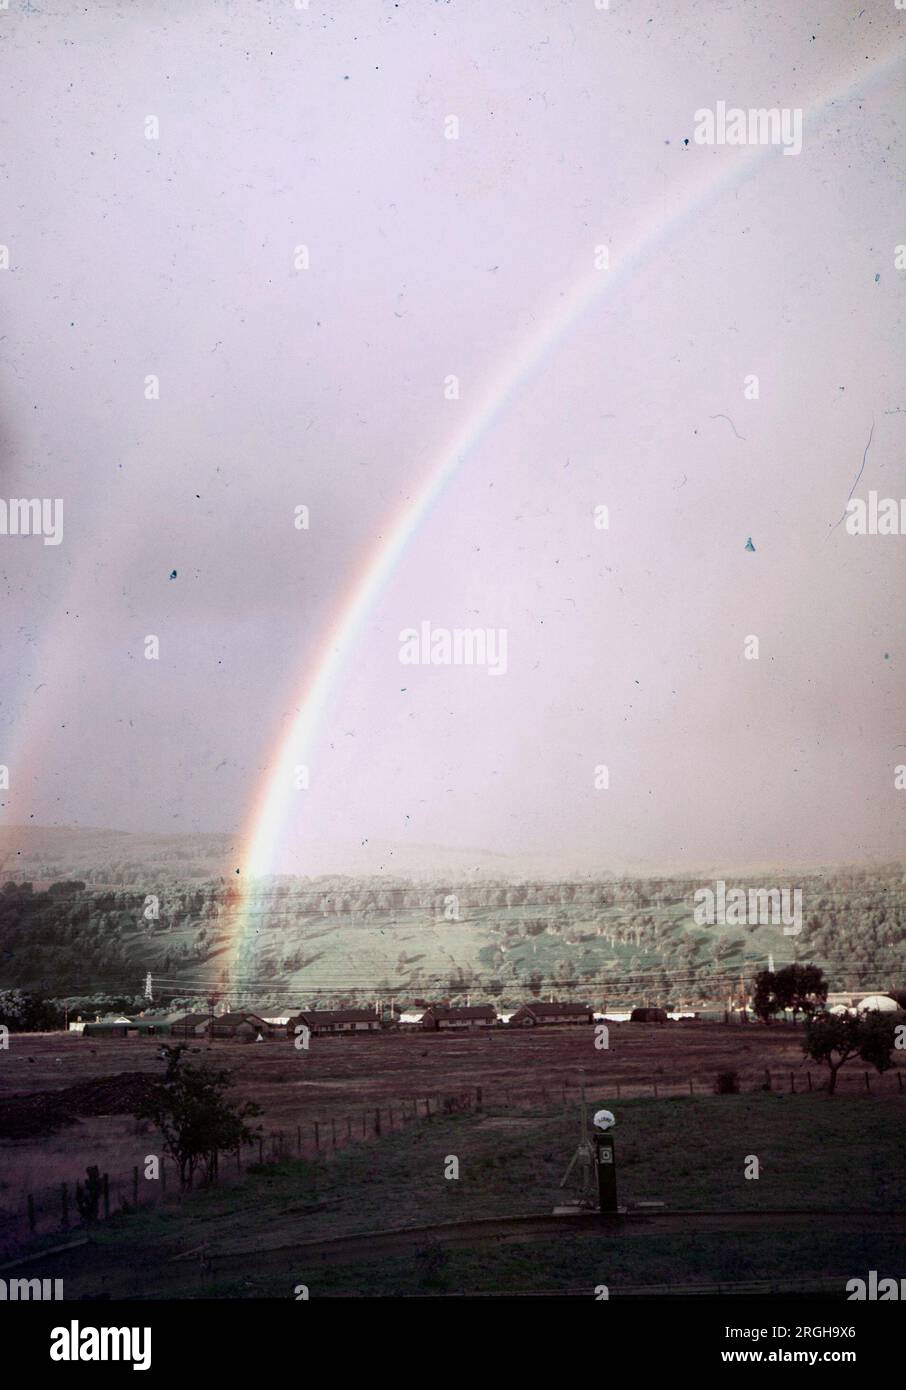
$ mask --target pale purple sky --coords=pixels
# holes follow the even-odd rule
[[[654,229],[641,257],[545,353],[492,420],[403,552],[334,690],[311,763],[312,783],[279,848],[279,865],[304,871],[392,862],[402,871],[437,845],[467,865],[472,848],[504,855],[522,871],[852,861],[900,855],[906,793],[894,790],[894,765],[905,762],[903,536],[849,536],[838,521],[875,428],[857,495],[906,496],[905,271],[894,268],[903,217],[906,16],[890,2],[766,4],[519,3],[248,3],[17,4],[0,13],[3,139],[0,298],[2,497],[63,497],[64,543],[0,535],[1,761],[11,768],[5,822],[180,832],[246,826],[266,768],[354,576],[490,390],[592,270],[595,245],[608,244],[614,267],[640,249],[638,227]],[[806,109],[801,155],[696,146],[694,111],[721,102]],[[398,633],[421,623],[508,630],[508,671],[400,666]],[[310,530],[293,529],[295,504],[311,507]],[[697,199],[711,175],[728,174],[710,201]],[[144,400],[144,378],[159,375],[160,401]],[[460,400],[444,400],[443,379],[460,376]],[[597,503],[610,507],[609,531],[592,526]],[[142,655],[149,633],[161,637],[160,661]],[[610,789],[594,790],[595,765],[609,766]],[[292,268],[299,243],[310,247],[310,270]],[[747,635],[760,637],[760,659],[743,659]],[[746,375],[759,375],[759,400],[744,399]],[[448,114],[460,118],[459,140],[443,138]],[[146,116],[159,118],[160,139],[145,139]]]

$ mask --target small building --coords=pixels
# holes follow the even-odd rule
[[[629,1021],[635,1023],[652,1023],[667,1024],[667,1015],[665,1010],[655,1007],[637,1007],[632,1010]]]
[[[94,1023],[85,1024],[82,1036],[95,1037],[133,1037],[169,1035],[172,1028],[172,1016],[166,1015],[155,1016],[151,1015],[140,1015],[132,1019],[117,1017],[99,1020]]]
[[[899,1011],[899,1006],[896,1000],[888,995],[878,994],[872,994],[861,998],[856,1007],[856,1011],[860,1014],[873,1012],[884,1013],[895,1013]]]
[[[112,1016],[104,1018],[98,1018],[93,1022],[85,1024],[82,1030],[84,1037],[127,1037],[127,1031],[133,1027],[132,1020],[121,1016]]]
[[[828,992],[825,1003],[828,1012],[834,1013],[845,1012],[856,1004],[859,997],[858,993],[838,991],[836,992]]]
[[[445,1006],[432,1006],[425,1010],[420,1024],[423,1029],[436,1031],[459,1030],[465,1031],[485,1027],[494,1027],[497,1022],[497,1016],[493,1006],[489,1005],[455,1007]]]
[[[140,1015],[133,1019],[131,1028],[127,1030],[127,1036],[154,1036],[171,1034],[174,1015],[168,1014],[166,1015]]]
[[[508,1025],[520,1027],[559,1024],[591,1023],[594,1019],[591,1007],[585,1004],[552,1001],[543,1003],[534,1001],[522,1006],[511,1015]]]
[[[380,1031],[381,1021],[374,1011],[366,1009],[347,1009],[343,1010],[305,1010],[290,1018],[286,1026],[287,1036],[295,1038],[297,1026],[304,1025],[308,1027],[312,1036],[360,1034]]]
[[[253,1040],[259,1036],[266,1039],[274,1036],[276,1030],[258,1015],[247,1011],[235,1011],[216,1016],[209,1028],[209,1036],[213,1039],[235,1038],[241,1040]]]
[[[197,1013],[183,1015],[174,1020],[171,1026],[171,1032],[173,1036],[184,1038],[201,1037],[206,1035],[210,1027],[210,1013],[202,1014]]]
[[[424,1010],[406,1011],[405,1010],[400,1013],[395,1021],[398,1028],[403,1031],[411,1031],[421,1028]]]

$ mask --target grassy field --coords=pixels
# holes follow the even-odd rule
[[[572,1233],[567,1218],[562,1235],[450,1249],[433,1237],[414,1236],[410,1249],[387,1256],[368,1250],[376,1232],[492,1217],[549,1213],[561,1195],[558,1184],[577,1140],[578,1107],[539,1107],[421,1120],[374,1143],[350,1146],[331,1157],[254,1167],[237,1184],[192,1195],[173,1205],[112,1219],[95,1229],[95,1245],[41,1262],[41,1273],[66,1278],[66,1296],[292,1297],[296,1283],[308,1286],[311,1296],[581,1291],[603,1282],[611,1288],[732,1280],[846,1279],[873,1267],[900,1274],[902,1235],[825,1232],[819,1215],[806,1231],[697,1232],[693,1213],[822,1209],[830,1211],[893,1211],[903,1204],[905,1100],[818,1095],[778,1096],[764,1094],[624,1101],[616,1112],[620,1201],[662,1200],[673,1210],[690,1211],[688,1233],[629,1237]],[[305,1254],[303,1242],[361,1236],[337,1259]],[[762,1171],[758,1181],[744,1178],[745,1159],[756,1154]],[[450,1156],[459,1159],[459,1179],[444,1177]]]
[[[375,1109],[380,1109],[383,1132],[410,1123],[417,1107],[423,1115],[427,1098],[438,1111],[446,1095],[483,1088],[485,1107],[575,1103],[582,1074],[591,1100],[611,1107],[631,1096],[673,1096],[710,1093],[717,1071],[736,1069],[747,1092],[763,1084],[767,1068],[777,1089],[806,1089],[810,1070],[815,1088],[824,1080],[820,1070],[802,1059],[802,1030],[783,1025],[745,1027],[701,1024],[649,1025],[616,1024],[612,1026],[608,1051],[596,1050],[594,1028],[581,1026],[458,1036],[434,1034],[388,1034],[356,1039],[314,1039],[308,1053],[294,1049],[286,1039],[254,1046],[221,1041],[189,1053],[190,1058],[233,1070],[235,1097],[257,1101],[266,1152],[274,1134],[282,1134],[288,1151],[314,1154],[314,1123],[319,1123],[321,1147],[331,1144],[335,1126],[338,1145],[357,1143],[374,1131]],[[146,1129],[126,1114],[85,1115],[77,1124],[25,1140],[0,1140],[0,1252],[29,1234],[24,1223],[28,1192],[36,1199],[38,1233],[59,1227],[61,1185],[83,1178],[86,1166],[97,1163],[116,1189],[115,1204],[130,1191],[132,1170],[154,1148]],[[127,1071],[160,1075],[159,1044],[153,1039],[90,1040],[76,1034],[14,1035],[0,1072],[0,1100],[13,1094],[52,1091]],[[857,1064],[841,1072],[841,1099],[864,1089],[863,1068]],[[873,1095],[899,1094],[895,1074],[870,1077]]]
[[[762,926],[748,941],[739,927],[720,925],[701,930],[693,924],[691,888],[686,898],[648,909],[649,937],[638,940],[618,936],[627,923],[623,904],[593,909],[576,903],[560,907],[463,907],[461,920],[448,920],[434,909],[406,908],[360,920],[352,914],[319,916],[285,922],[276,914],[262,913],[255,932],[254,960],[246,963],[259,979],[270,978],[301,998],[314,989],[342,995],[336,981],[392,986],[403,995],[436,994],[438,989],[481,994],[488,981],[497,980],[501,999],[521,1004],[527,996],[526,980],[535,974],[546,980],[593,981],[592,985],[575,984],[575,998],[613,1007],[640,1002],[647,993],[697,1002],[725,996],[746,960],[757,959],[763,969],[771,952],[778,966],[797,958],[780,926]],[[191,947],[202,918],[150,937],[140,932],[125,938],[135,970],[158,970],[162,951]],[[698,944],[697,964],[717,958],[725,981],[719,985],[666,983],[672,974],[687,979],[689,970],[665,953],[668,930],[676,929],[678,939]],[[210,925],[210,939],[200,962],[193,957],[189,966],[174,964],[166,972],[204,973],[214,981],[229,960],[233,935],[228,916]],[[526,919],[551,923],[551,929],[529,937],[521,930]],[[293,967],[293,956],[301,957],[305,964]]]

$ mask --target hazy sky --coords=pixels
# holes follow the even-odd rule
[[[906,496],[905,271],[894,260],[905,235],[906,16],[890,0],[642,5],[635,0],[490,3],[486,0],[209,3],[163,0],[11,5],[0,14],[3,125],[0,299],[2,496],[63,498],[63,543],[0,535],[2,673],[0,760],[11,769],[5,821],[177,832],[246,828],[278,749],[367,560],[534,342],[542,346],[405,545],[332,687],[304,790],[275,844],[274,865],[311,872],[375,855],[405,869],[408,845],[502,853],[527,870],[858,860],[901,854],[906,792],[894,789],[895,764],[906,761],[903,535],[850,536],[838,522],[874,431],[856,495]],[[718,103],[804,109],[802,153],[695,144],[695,111]],[[421,625],[507,630],[507,670],[399,664],[399,632]],[[575,295],[588,301],[566,331],[546,333]],[[309,530],[294,527],[297,505],[310,508]],[[595,529],[594,506],[604,504],[610,529]]]

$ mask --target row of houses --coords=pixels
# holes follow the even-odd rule
[[[140,1015],[132,1019],[121,1017],[99,1019],[94,1022],[70,1024],[70,1029],[83,1032],[87,1036],[123,1037],[164,1036],[186,1039],[203,1037],[257,1040],[259,1035],[265,1038],[285,1035],[285,1019],[282,1027],[274,1020],[267,1020],[251,1012],[239,1011],[214,1016],[210,1014]]]
[[[312,1035],[350,1034],[378,1032],[388,1027],[394,1027],[406,1031],[470,1031],[501,1026],[530,1027],[545,1024],[561,1024],[592,1023],[593,1009],[588,1005],[552,1001],[547,1003],[532,1002],[507,1015],[499,1015],[492,1005],[443,1006],[435,1004],[419,1012],[404,1014],[385,1022],[373,1011],[368,1009],[318,1010],[304,1010],[287,1019],[285,1033],[292,1038],[301,1026],[307,1027]],[[223,1036],[215,1019],[213,1036]]]
[[[374,1033],[390,1027],[406,1031],[467,1031],[504,1026],[526,1028],[540,1025],[592,1023],[594,1015],[589,1005],[553,1001],[542,1003],[534,1001],[508,1014],[498,1014],[492,1005],[458,1006],[431,1006],[415,1013],[405,1013],[387,1022],[371,1009],[305,1010],[288,1017],[265,1017],[250,1011],[234,1011],[218,1015],[207,1013],[155,1016],[141,1015],[133,1019],[117,1017],[79,1025],[86,1035],[115,1037],[166,1036],[182,1039],[203,1038],[257,1041],[278,1037],[294,1037],[303,1025],[314,1036]]]
[[[255,1041],[277,1038],[295,1038],[303,1026],[313,1036],[352,1035],[393,1030],[405,1031],[464,1032],[503,1027],[512,1028],[591,1023],[601,1019],[639,1023],[659,1023],[708,1015],[670,1012],[654,1007],[639,1007],[627,1012],[595,1013],[590,1005],[558,1001],[532,1001],[511,1012],[499,1012],[490,1004],[459,1006],[435,1005],[382,1018],[374,1009],[306,1010],[290,1015],[264,1017],[246,1009],[215,1015],[208,1013],[124,1016],[99,1019],[92,1023],[72,1022],[70,1028],[90,1036],[124,1037],[169,1036],[179,1039],[233,1039]],[[898,1012],[906,1008],[906,995],[892,991],[889,995],[828,995],[827,1005],[831,1013]]]
[[[593,1011],[589,1005],[553,1001],[545,1003],[533,1001],[506,1015],[498,1015],[493,1006],[483,1005],[468,1007],[448,1007],[432,1006],[424,1012],[418,1026],[432,1030],[493,1026],[502,1023],[510,1027],[528,1027],[546,1024],[592,1023]]]

